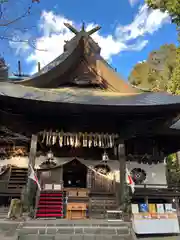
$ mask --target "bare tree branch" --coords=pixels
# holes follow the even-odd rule
[[[7,22],[3,22],[2,24],[0,21],[0,27],[5,27],[11,24],[13,24],[18,21],[27,16],[30,14],[30,9],[31,11],[32,6],[29,6],[27,10],[20,16],[19,16],[16,18],[11,20],[7,20]],[[2,9],[0,9],[0,17],[2,20],[2,16],[3,14]],[[1,3],[0,5],[2,5]]]
[[[28,32],[29,30],[29,28],[22,28],[25,30],[23,30],[20,28],[13,28],[16,26],[15,24],[24,18],[29,16],[31,14],[32,10],[33,3],[38,3],[41,1],[39,0],[28,0],[32,2],[27,3],[27,4],[26,8],[22,7],[24,8],[24,13],[22,9],[23,14],[19,13],[19,16],[13,18],[11,17],[13,19],[6,18],[8,17],[4,15],[9,15],[8,10],[10,9],[11,11],[11,4],[8,8],[7,6],[8,2],[10,4],[9,0],[0,0],[0,27],[1,31],[0,36],[0,40],[7,40],[8,42],[21,43],[25,43],[29,45],[31,47],[39,51],[48,51],[44,49],[38,49],[36,46],[36,41],[31,39],[24,39],[23,40],[24,36],[21,38],[17,33],[17,37],[14,35],[16,31],[19,31],[21,33]],[[19,6],[23,6],[24,1],[23,3]],[[14,1],[16,0],[12,0]],[[6,5],[6,9],[5,7]]]
[[[7,40],[11,42],[20,43],[26,43],[31,47],[39,51],[48,51],[44,49],[38,49],[35,44],[35,43],[32,42],[34,41],[20,39],[16,39],[12,37],[4,36],[0,36],[0,40]]]

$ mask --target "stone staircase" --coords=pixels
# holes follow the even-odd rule
[[[106,218],[105,217],[107,209],[108,210],[113,210],[117,209],[118,206],[117,201],[115,196],[106,196],[101,195],[97,196],[91,196],[89,203],[89,215],[91,218],[100,219]]]
[[[18,240],[38,240],[42,239],[49,240],[60,240],[58,239],[67,240],[113,240],[111,239],[118,240],[135,240],[136,237],[131,227],[130,223],[123,222],[117,223],[110,223],[100,220],[82,220],[71,221],[65,220],[57,221],[57,219],[54,223],[47,221],[44,222],[44,224],[41,222],[27,223],[23,224],[21,229],[17,230],[18,234]]]
[[[98,220],[94,219],[90,220],[71,220],[60,219],[56,220],[33,220],[25,222],[1,221],[0,224],[0,239],[3,240],[60,240],[58,239],[65,240],[124,240],[136,240],[136,236],[132,229],[131,223],[125,222],[108,222],[105,220]]]
[[[11,167],[10,178],[9,177],[8,189],[11,190],[9,189],[14,189],[18,190],[18,188],[21,192],[21,190],[26,184],[28,173],[28,169],[26,168],[22,168],[14,167],[15,166]]]
[[[2,207],[4,206],[0,207],[0,219],[3,219],[7,218],[8,213],[9,209],[9,207]]]

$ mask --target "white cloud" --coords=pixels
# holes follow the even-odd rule
[[[139,0],[129,0],[130,5],[133,7]]]
[[[146,4],[140,7],[138,13],[131,24],[124,26],[118,26],[115,32],[111,34],[104,36],[97,32],[91,36],[98,43],[101,48],[101,54],[105,59],[110,60],[113,56],[118,54],[123,51],[140,51],[148,44],[148,40],[144,38],[146,37],[159,29],[163,24],[168,22],[169,18],[167,13],[163,13],[158,10],[149,10]],[[56,15],[52,12],[48,12],[44,11],[41,16],[39,28],[41,32],[41,37],[37,38],[36,45],[31,54],[27,57],[27,61],[35,63],[40,62],[42,67],[47,64],[55,58],[59,56],[63,51],[64,40],[69,40],[75,35],[64,26],[64,22],[68,22],[77,27],[77,24],[71,20],[66,18],[61,15]],[[87,30],[91,29],[95,24],[91,23],[87,25]],[[21,45],[22,49],[25,47],[20,44],[15,47],[19,49]],[[40,51],[36,49],[43,49],[47,51]],[[134,43],[130,43],[131,40]]]
[[[127,41],[129,40],[136,39],[141,36],[143,36],[147,34],[152,34],[160,28],[164,24],[170,22],[170,17],[169,17],[167,12],[164,13],[157,9],[155,10],[149,9],[147,5],[145,4],[142,6],[140,6],[139,11],[134,20],[131,24],[124,26],[120,26],[116,29],[116,33],[118,37],[119,38],[124,40],[122,41]]]
[[[29,35],[31,34],[26,33],[22,33],[22,32],[17,30],[13,32],[13,35],[10,41],[9,42],[11,48],[15,49],[16,56],[17,54],[18,56],[21,52],[25,52],[30,49],[29,40],[31,36]]]

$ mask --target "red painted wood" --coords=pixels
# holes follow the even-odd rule
[[[49,213],[45,214],[47,213],[42,214],[38,213],[40,214],[36,214],[36,217],[45,217],[43,218],[50,217],[63,217],[63,214],[54,214],[50,213],[52,214]]]

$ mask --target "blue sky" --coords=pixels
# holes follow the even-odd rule
[[[148,10],[143,0],[113,0],[109,1],[95,0],[88,1],[78,0],[74,1],[70,0],[63,1],[53,0],[50,1],[40,0],[40,3],[33,3],[29,16],[6,28],[1,27],[0,34],[14,41],[1,40],[0,49],[10,67],[10,73],[16,71],[17,67],[17,61],[21,59],[23,72],[27,73],[31,73],[37,70],[36,66],[38,61],[44,66],[62,53],[63,49],[64,40],[69,40],[73,35],[64,27],[63,22],[71,22],[76,28],[80,28],[82,21],[84,21],[88,29],[97,24],[103,27],[101,30],[92,36],[101,47],[102,51],[102,56],[108,60],[118,71],[124,78],[127,78],[133,66],[138,62],[146,59],[150,51],[157,49],[163,44],[169,43],[173,43],[177,44],[177,37],[175,25],[171,24],[167,13],[162,13],[158,10]],[[4,13],[7,19],[12,19],[24,13],[31,2],[30,0],[18,0],[20,1],[9,0],[8,4],[4,5],[5,9]]]

